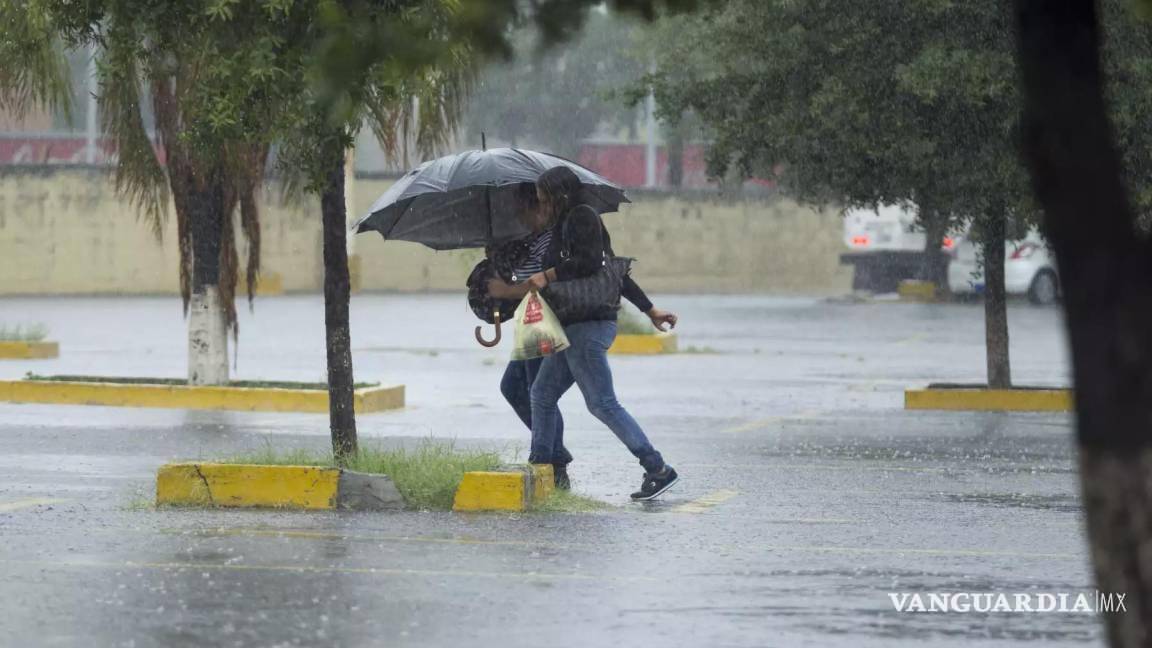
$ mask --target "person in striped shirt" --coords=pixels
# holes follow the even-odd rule
[[[528,241],[528,255],[513,269],[512,284],[507,283],[498,278],[488,281],[488,293],[494,297],[505,299],[522,299],[528,292],[527,278],[544,270],[544,261],[555,238],[555,220],[540,210],[535,184],[521,184],[517,191],[517,206],[521,220],[532,232]],[[528,429],[532,429],[531,389],[544,358],[510,361],[502,377],[500,387],[502,394]],[[658,329],[664,330],[664,324],[675,326],[678,318],[675,314],[657,309],[632,277],[627,275],[620,294],[647,315]],[[557,487],[566,490],[571,487],[567,467],[574,459],[563,443],[563,418],[557,415],[557,431],[552,463]]]

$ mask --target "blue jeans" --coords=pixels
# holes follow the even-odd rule
[[[664,467],[663,457],[652,446],[641,428],[616,399],[611,372],[607,358],[607,350],[615,339],[617,326],[615,321],[603,320],[575,323],[563,328],[571,344],[565,351],[545,357],[531,386],[531,403],[532,443],[529,461],[533,463],[553,463],[563,449],[560,426],[561,421],[558,403],[561,397],[574,383],[579,387],[589,411],[612,430],[649,473],[658,472]]]
[[[509,362],[501,381],[500,388],[504,397],[528,429],[532,430],[532,414],[530,392],[544,358],[537,358],[529,360],[514,360]],[[557,411],[557,430],[554,453],[556,460],[548,463],[565,466],[573,461],[572,456],[563,444],[563,418]]]

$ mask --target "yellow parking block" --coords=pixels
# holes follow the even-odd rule
[[[332,509],[336,507],[340,469],[327,467],[197,463],[181,463],[162,466],[157,475],[156,505],[180,505],[238,507],[268,507],[314,509]]]
[[[641,355],[671,353],[675,353],[678,348],[677,337],[675,333],[661,333],[652,335],[638,335],[630,334],[618,335],[609,349],[609,353],[616,354],[628,354]]]
[[[0,402],[61,404],[216,410],[328,413],[328,392],[322,389],[290,389],[255,387],[209,386],[20,380],[16,381],[0,381]],[[405,394],[404,385],[370,387],[354,390],[354,412],[362,414],[400,408],[404,406]]]
[[[59,346],[57,342],[34,342],[12,341],[0,341],[0,359],[42,359],[57,358],[59,354]]]
[[[455,496],[453,510],[458,511],[524,511],[529,504],[528,481],[524,472],[471,471],[464,474]]]
[[[905,408],[911,410],[1011,411],[1072,411],[1074,402],[1072,391],[1065,389],[971,389],[959,388],[905,390]]]

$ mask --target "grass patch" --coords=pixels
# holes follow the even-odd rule
[[[609,503],[569,491],[555,489],[547,499],[533,507],[533,512],[552,513],[587,513],[607,510],[613,508]]]
[[[364,447],[346,466],[349,470],[387,475],[391,478],[411,509],[447,510],[451,509],[456,491],[465,472],[495,470],[502,462],[498,452],[457,449],[453,443],[427,442],[413,449],[387,449]],[[263,449],[221,460],[221,463],[240,464],[280,465],[336,466],[330,453],[302,449],[282,451],[267,446]]]
[[[30,372],[25,375],[25,380],[34,381],[59,382],[90,382],[135,385],[157,385],[188,386],[187,379],[165,378],[118,377],[69,375],[56,375],[48,376],[38,375]],[[266,388],[316,390],[328,390],[328,384],[320,382],[266,381],[252,380],[229,381],[225,386],[243,388]],[[381,383],[362,383],[354,383],[354,389],[375,387]]]
[[[628,308],[622,308],[618,311],[617,326],[617,333],[620,335],[656,335],[658,332],[649,319]]]
[[[9,342],[40,342],[47,338],[48,330],[47,326],[39,324],[33,324],[26,327],[21,325],[10,327],[6,325],[0,325],[0,341]]]

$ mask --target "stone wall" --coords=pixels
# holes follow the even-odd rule
[[[782,199],[730,201],[709,197],[637,193],[632,204],[605,218],[618,253],[639,258],[635,273],[642,286],[657,292],[766,292],[828,294],[846,292],[851,274],[837,263],[842,247],[840,218],[835,210],[816,211]],[[178,289],[174,214],[170,214],[158,238],[133,207],[117,196],[107,172],[64,169],[0,174],[0,294],[176,293]],[[479,251],[435,252],[417,244],[384,241],[374,233],[355,236],[354,251],[359,257],[362,289],[396,291],[460,290]],[[300,205],[283,205],[275,195],[265,195],[262,214],[263,270],[279,274],[286,291],[319,291],[322,277],[321,234],[317,200]],[[389,184],[388,180],[357,179],[352,188],[354,213],[361,215]]]

